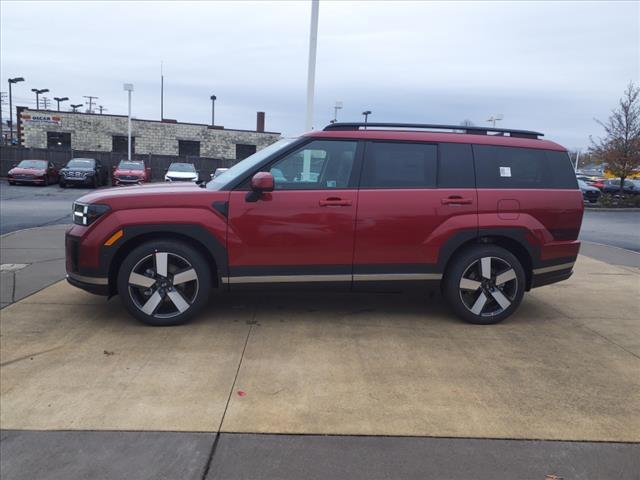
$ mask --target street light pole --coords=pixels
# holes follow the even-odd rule
[[[334,118],[332,122],[330,123],[336,123],[337,121],[337,116],[338,110],[342,109],[343,107],[343,102],[341,101],[336,101],[334,107]]]
[[[8,79],[9,87],[9,108],[10,106],[9,115],[9,119],[10,139],[10,143],[13,143],[13,119],[12,96],[12,84],[24,81],[24,77],[17,77]]]
[[[83,106],[83,104],[73,104],[69,105],[71,106],[73,113],[77,113],[77,110],[78,108]]]
[[[49,92],[49,89],[38,89],[34,88],[30,90],[35,93],[36,97],[36,110],[39,110],[40,108],[39,99],[39,95],[44,93]]]
[[[134,89],[133,84],[125,83],[123,86],[124,90],[128,92],[128,160],[131,161],[131,151],[132,149],[131,140],[131,94]]]
[[[368,117],[372,112],[369,110],[362,112],[363,117],[364,115],[364,120],[365,128],[366,130],[367,120],[368,122]]]
[[[214,95],[211,95],[210,98],[212,102],[212,111],[211,120],[211,124],[212,128],[215,124],[214,121],[215,101],[218,98]]]
[[[54,97],[54,99],[57,103],[57,110],[59,113],[60,109],[60,102],[63,102],[69,100],[69,98],[67,97]]]

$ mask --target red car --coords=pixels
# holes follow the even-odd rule
[[[116,168],[114,168],[112,174],[112,183],[114,186],[125,185],[137,185],[150,181],[151,173],[150,167],[145,167],[144,161],[126,160],[121,160]]]
[[[74,203],[74,226],[66,233],[66,265],[69,283],[92,292],[107,295],[119,294],[127,309],[140,320],[151,325],[172,325],[185,322],[205,306],[212,288],[224,291],[253,287],[309,285],[319,289],[365,290],[418,288],[425,292],[430,285],[439,284],[453,311],[467,322],[482,324],[497,323],[514,313],[527,290],[570,278],[580,245],[578,239],[583,213],[583,199],[566,149],[535,132],[471,127],[426,125],[337,123],[295,139],[281,140],[233,166],[207,184],[160,184],[91,193]]]
[[[34,184],[47,185],[58,182],[59,176],[58,170],[53,163],[43,160],[22,160],[20,163],[8,171],[7,177],[9,185],[20,184]]]

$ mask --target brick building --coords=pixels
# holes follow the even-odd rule
[[[264,131],[264,112],[258,112],[256,131],[229,129],[218,126],[213,127],[203,124],[183,123],[167,120],[161,121],[132,119],[132,153],[205,157],[233,160],[242,159],[274,142],[281,137],[279,133]],[[34,110],[18,107],[18,134],[22,145],[28,148],[42,148],[121,153],[127,155],[127,117],[119,115],[96,114]]]

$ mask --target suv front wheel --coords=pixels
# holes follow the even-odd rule
[[[515,256],[506,249],[493,245],[478,245],[466,249],[454,258],[446,273],[443,285],[443,293],[454,312],[465,321],[475,324],[492,324],[500,322],[512,314],[518,307],[523,297],[525,289],[525,275],[522,265]]]
[[[120,266],[117,281],[118,291],[126,308],[137,318],[148,325],[163,326],[183,324],[196,314],[206,305],[210,291],[211,283],[209,265],[200,253],[189,245],[178,241],[165,240],[148,242],[131,251]]]

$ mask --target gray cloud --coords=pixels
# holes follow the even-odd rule
[[[481,125],[492,113],[504,113],[504,127],[539,129],[567,147],[586,147],[589,135],[600,133],[593,119],[606,117],[628,82],[640,78],[639,2],[334,2],[321,0],[314,124],[320,128],[332,117],[334,100],[344,101],[341,120],[358,120],[364,108],[374,111],[370,120],[457,123],[467,118]],[[82,102],[82,95],[98,95],[111,114],[127,111],[122,82],[135,83],[134,112],[138,118],[159,118],[159,61],[165,63],[165,116],[179,120],[206,123],[210,117],[209,94],[217,94],[216,122],[233,128],[254,128],[256,110],[267,111],[267,128],[290,135],[300,133],[304,125],[309,2],[1,2],[1,64],[4,91],[7,76],[22,75],[28,80],[15,88],[16,103],[33,103],[30,88],[49,88],[52,96],[69,96],[75,104]]]

